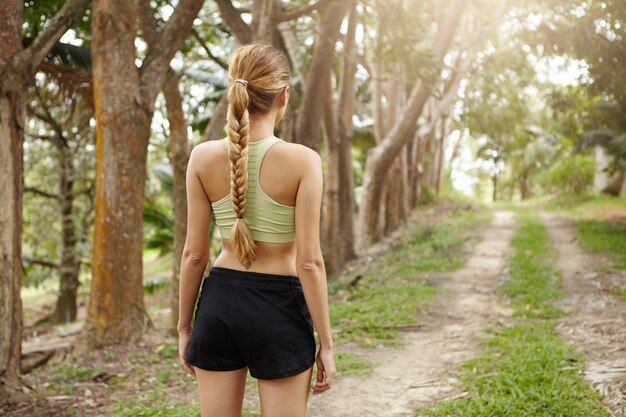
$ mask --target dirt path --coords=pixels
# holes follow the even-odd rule
[[[458,365],[474,357],[478,353],[480,336],[485,335],[485,328],[500,324],[511,315],[512,309],[505,307],[507,301],[494,294],[495,287],[500,283],[506,263],[506,256],[515,225],[512,212],[495,212],[494,220],[481,231],[478,242],[473,242],[472,252],[466,266],[453,274],[441,284],[447,291],[439,296],[437,302],[421,314],[420,321],[426,325],[418,331],[405,334],[403,338],[405,345],[400,349],[386,348],[359,350],[359,354],[374,362],[375,367],[370,377],[340,377],[331,391],[311,399],[309,417],[389,417],[413,415],[420,406],[444,398],[465,395],[456,385]]]
[[[615,416],[626,416],[626,302],[613,292],[613,288],[626,286],[626,275],[625,271],[611,272],[598,272],[598,268],[611,262],[600,255],[586,253],[578,244],[576,231],[570,221],[545,213],[542,217],[544,225],[549,232],[552,244],[558,253],[557,269],[561,272],[565,297],[553,304],[571,314],[559,320],[558,331],[587,357],[587,365],[584,377],[591,385],[602,393],[607,410]]]

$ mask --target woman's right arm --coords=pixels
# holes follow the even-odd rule
[[[309,149],[305,149],[302,164],[303,173],[299,184],[296,198],[295,219],[297,252],[296,257],[296,268],[311,316],[320,341],[320,349],[317,360],[318,367],[317,381],[314,387],[314,394],[323,392],[330,388],[336,372],[333,355],[333,343],[329,316],[327,282],[326,272],[322,255],[320,240],[320,214],[323,189],[323,179],[320,155]]]

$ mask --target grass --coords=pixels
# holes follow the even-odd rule
[[[613,257],[614,263],[609,267],[615,269],[626,269],[626,224],[622,224],[591,220],[582,220],[577,223],[578,236],[583,247],[590,252],[599,252],[610,253]]]
[[[470,400],[459,399],[439,402],[430,410],[420,412],[421,416],[438,417],[456,416],[460,417],[487,416],[530,417],[581,417],[607,416],[599,402],[599,393],[595,392],[582,381],[579,375],[582,369],[582,356],[555,335],[553,321],[541,321],[537,323],[528,322],[502,329],[495,336],[484,343],[485,349],[480,356],[462,365],[462,388],[470,393]]]
[[[353,353],[337,350],[335,353],[335,361],[338,374],[344,376],[348,375],[355,376],[366,376],[372,373],[372,365],[371,361],[364,359]]]
[[[399,326],[413,325],[417,322],[416,313],[432,302],[439,289],[424,280],[420,273],[429,272],[448,272],[459,268],[464,265],[466,257],[461,245],[469,238],[464,232],[490,219],[490,212],[483,210],[456,210],[435,223],[413,225],[409,239],[394,250],[385,254],[369,264],[365,271],[356,271],[353,278],[360,277],[358,284],[354,287],[338,284],[331,285],[330,290],[333,299],[330,305],[330,312],[333,328],[340,333],[334,338],[338,343],[355,342],[361,346],[373,347],[380,343],[387,346],[395,345]]]
[[[194,403],[190,404],[186,403],[172,403],[172,399],[168,396],[167,392],[156,387],[154,390],[149,390],[145,396],[138,400],[136,398],[117,402],[116,407],[113,411],[115,417],[181,417],[185,416],[192,417],[196,417],[200,416],[200,409],[198,404]]]
[[[614,217],[621,217],[626,216],[626,197],[615,197],[594,193],[584,193],[579,195],[573,194],[563,194],[556,198],[540,204],[541,207],[547,210],[559,212],[573,218],[580,219],[604,219]]]
[[[559,296],[558,283],[554,278],[557,273],[549,266],[552,255],[546,233],[537,216],[521,210],[518,214],[520,226],[512,242],[514,253],[510,260],[510,279],[500,289],[510,296],[515,307],[518,323],[504,328],[489,331],[493,334],[482,343],[484,349],[478,357],[461,365],[461,387],[469,393],[469,398],[437,402],[419,413],[420,416],[437,417],[479,417],[496,416],[519,417],[607,417],[599,400],[600,394],[584,383],[580,377],[584,364],[584,357],[557,335],[554,318],[563,314],[548,303]]]
[[[515,316],[546,318],[555,318],[560,316],[564,313],[549,302],[561,296],[559,289],[560,285],[557,274],[549,265],[549,261],[554,255],[550,247],[548,234],[543,227],[539,218],[527,211],[518,211],[517,217],[521,223],[520,228],[511,241],[514,252],[509,261],[510,267],[509,271],[510,277],[497,291],[512,298],[512,302],[515,309]]]

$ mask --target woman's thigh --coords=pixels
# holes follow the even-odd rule
[[[261,413],[263,417],[305,417],[310,388],[312,372],[312,367],[307,370],[293,376],[270,380],[257,379],[261,404]]]
[[[246,380],[248,369],[244,368],[233,371],[209,371],[194,366],[199,390],[199,399],[201,410],[201,417],[241,417],[242,413],[242,406]]]

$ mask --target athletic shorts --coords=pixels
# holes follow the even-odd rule
[[[196,314],[186,361],[199,368],[214,371],[229,371],[248,367],[253,378],[274,379],[295,375],[310,368],[315,361],[315,342],[312,321],[298,276],[282,275],[245,271],[213,266],[208,275],[204,278],[196,308]]]

